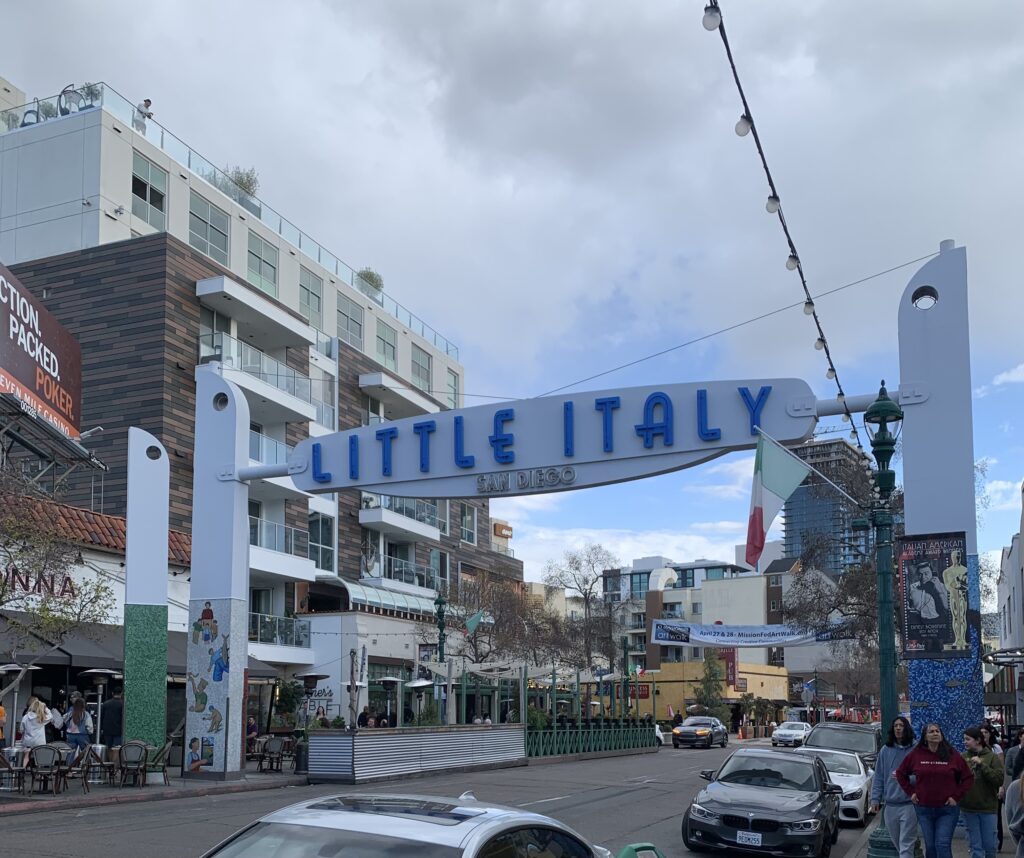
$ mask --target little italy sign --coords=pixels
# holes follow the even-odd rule
[[[674,384],[552,396],[439,412],[307,439],[295,446],[288,468],[298,489],[320,493],[356,488],[379,493],[435,498],[532,494],[589,487],[635,479],[689,467],[731,452],[756,447],[758,426],[781,443],[798,443],[811,436],[815,423],[815,399],[807,383],[797,378]]]

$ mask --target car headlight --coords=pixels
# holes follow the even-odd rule
[[[821,820],[817,819],[799,820],[798,821],[783,823],[783,827],[795,833],[800,833],[815,832],[821,829]]]
[[[691,817],[707,820],[718,820],[721,815],[707,809],[696,803],[691,803],[690,810]]]
[[[707,729],[700,729],[696,730],[696,735],[705,735],[709,734],[710,731]]]
[[[853,791],[843,794],[842,799],[849,801],[860,799],[863,795],[863,789],[858,789]]]
[[[676,727],[672,729],[673,734],[679,734],[681,731],[679,727]]]

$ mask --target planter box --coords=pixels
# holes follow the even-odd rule
[[[442,770],[450,771],[527,765],[525,729],[522,725],[459,725],[461,726],[356,730],[319,730],[309,733],[309,779],[311,783],[333,782],[350,784],[401,777]]]

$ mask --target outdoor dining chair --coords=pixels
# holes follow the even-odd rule
[[[16,791],[20,793],[24,793],[24,777],[26,770],[23,766],[12,763],[5,754],[0,754],[0,790],[9,791]],[[19,750],[18,754],[19,758],[21,754]]]
[[[88,793],[90,788],[88,780],[92,756],[92,745],[88,744],[78,750],[74,757],[60,767],[60,776],[62,783],[62,789],[67,789],[70,778],[80,778],[83,786],[83,792]]]
[[[145,785],[148,750],[145,743],[133,740],[126,743],[121,746],[118,753],[120,776],[120,786],[123,787],[128,777],[133,777],[135,786],[141,787]]]
[[[260,756],[257,769],[258,773],[263,771],[266,764],[266,770],[272,772],[281,772],[284,754],[285,741],[282,737],[274,736],[267,740],[263,746]]]
[[[169,785],[169,781],[167,769],[167,762],[170,750],[172,746],[172,741],[168,740],[162,748],[149,758],[146,764],[145,771],[146,776],[151,773],[157,773],[162,775],[165,785]]]
[[[35,785],[37,778],[44,788],[48,784],[54,795],[58,794],[61,783],[60,769],[64,759],[63,752],[60,748],[52,745],[44,745],[31,748],[29,763],[30,786],[29,791],[30,796],[35,790]]]

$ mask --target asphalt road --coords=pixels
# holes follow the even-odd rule
[[[698,774],[702,768],[715,768],[740,743],[731,743],[728,749],[703,750],[662,748],[657,754],[610,758],[404,780],[358,788],[364,792],[403,792],[453,796],[471,788],[480,800],[522,807],[560,819],[585,836],[615,852],[631,842],[653,842],[669,857],[689,855],[680,834],[682,812],[703,783]],[[134,804],[28,814],[20,818],[3,817],[2,854],[47,858],[195,858],[224,838],[261,815],[294,802],[353,789],[336,786],[314,786]],[[855,841],[862,829],[844,826],[834,854],[842,855]]]

